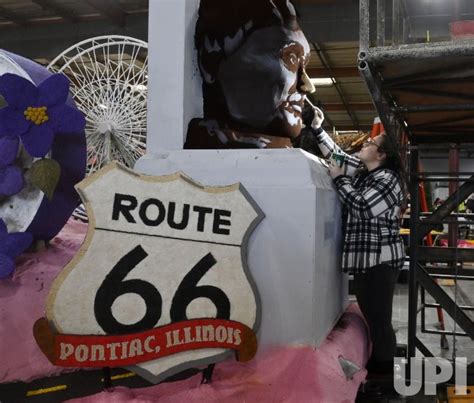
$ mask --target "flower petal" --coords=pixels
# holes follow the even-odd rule
[[[14,264],[13,259],[3,254],[0,254],[0,279],[6,278],[7,277],[13,272],[15,267]]]
[[[32,123],[26,119],[21,110],[12,108],[8,106],[0,109],[0,135],[20,135],[26,132]]]
[[[85,126],[85,119],[82,113],[76,109],[64,104],[48,109],[48,114],[51,122],[54,127],[56,132],[65,133],[78,133],[83,131]]]
[[[11,165],[0,169],[0,195],[11,196],[20,192],[24,185],[24,181],[22,173],[20,169],[17,166]]]
[[[23,110],[27,107],[35,104],[39,94],[37,87],[30,81],[20,76],[11,73],[7,73],[0,76],[0,94],[3,95],[9,106]]]
[[[41,106],[51,106],[59,104],[63,104],[66,102],[69,92],[69,86],[70,82],[66,76],[62,74],[54,74],[42,82],[38,87],[39,92],[38,105]]]
[[[14,258],[18,256],[24,252],[31,244],[33,240],[33,236],[27,232],[19,232],[17,233],[12,233],[10,234],[2,240],[2,244],[0,246],[0,255],[3,254],[9,256],[10,258]]]
[[[29,131],[21,136],[22,141],[25,148],[32,157],[42,157],[46,155],[51,148],[54,137],[54,133],[50,123],[44,123],[39,125],[32,124]]]
[[[4,221],[0,217],[0,241],[3,240],[3,235],[7,234],[7,227]]]
[[[0,168],[10,165],[15,161],[17,155],[19,143],[19,138],[15,136],[5,136],[0,138]]]

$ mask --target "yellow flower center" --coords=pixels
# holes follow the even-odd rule
[[[48,121],[49,120],[49,116],[47,114],[47,108],[46,106],[38,107],[33,107],[29,106],[24,112],[25,119],[31,121],[36,125],[40,125]]]

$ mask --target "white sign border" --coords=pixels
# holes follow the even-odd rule
[[[119,169],[130,175],[137,177],[145,182],[165,182],[183,180],[202,191],[209,193],[223,193],[239,191],[253,208],[257,215],[248,227],[242,240],[241,248],[241,260],[244,273],[255,296],[256,308],[256,318],[252,328],[256,334],[260,328],[262,313],[261,300],[256,283],[248,267],[248,242],[254,230],[265,217],[264,213],[241,183],[223,186],[206,186],[196,181],[181,171],[169,175],[153,176],[140,174],[122,165],[115,160],[102,169],[86,178],[75,186],[86,209],[89,221],[85,239],[79,250],[73,258],[58,275],[55,279],[47,298],[46,307],[46,313],[54,311],[53,307],[57,292],[65,279],[83,257],[92,242],[96,227],[96,221],[93,209],[86,195],[85,189],[91,184],[114,169]],[[205,366],[219,362],[235,354],[234,350],[229,350],[222,353],[201,359],[186,362],[170,368],[158,375],[153,374],[144,368],[137,366],[125,367],[155,385],[171,376],[188,369]],[[60,333],[61,329],[56,326],[53,321],[48,318],[51,328]]]

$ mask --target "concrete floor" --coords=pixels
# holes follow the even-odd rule
[[[447,349],[441,347],[441,336],[437,335],[421,333],[421,315],[418,313],[418,329],[417,336],[433,354],[434,356],[452,359],[455,350],[457,357],[466,357],[469,364],[474,360],[474,341],[467,337],[458,336],[454,338],[450,335],[446,337],[448,344]],[[397,335],[397,343],[402,344],[407,344],[408,322],[408,284],[398,284],[395,291],[394,298],[392,322]],[[457,290],[455,285],[442,285],[442,287],[454,300],[456,292],[458,305],[469,305],[474,306],[474,281],[458,281]],[[433,329],[439,328],[436,309],[432,308],[426,308],[426,328]],[[445,321],[445,326],[446,330],[451,331],[463,332],[446,312],[443,312]],[[465,311],[472,320],[474,320],[474,311]],[[427,293],[426,295],[426,302],[436,302]]]
[[[421,332],[421,316],[419,312],[417,321],[418,325],[418,329],[417,336],[432,353],[436,357],[442,357],[452,360],[454,350],[457,357],[466,357],[468,364],[474,361],[474,341],[467,337],[459,337],[447,336],[442,348],[441,335],[426,334]],[[406,346],[408,333],[408,284],[397,284],[394,296],[392,321],[397,337],[397,344]],[[457,287],[454,285],[442,285],[442,288],[454,299],[457,293],[457,301],[459,305],[469,305],[474,306],[474,281],[458,281]],[[436,397],[432,396],[426,396],[421,391],[418,395],[410,397],[390,397],[390,396],[366,398],[358,399],[357,402],[371,402],[398,403],[405,402],[428,403],[437,403]],[[436,309],[428,308],[426,311],[426,327],[432,329],[439,328]],[[455,324],[451,317],[444,311],[445,328],[452,331],[463,332]],[[465,311],[473,321],[474,319],[474,311]],[[426,293],[426,302],[434,302],[434,300]],[[466,400],[466,402],[474,403],[474,400]],[[422,355],[418,351],[417,355]],[[351,295],[351,299],[355,298]]]

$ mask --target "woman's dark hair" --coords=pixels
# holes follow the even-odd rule
[[[377,151],[385,153],[386,157],[384,162],[383,162],[382,166],[393,171],[398,174],[400,181],[405,200],[406,200],[408,192],[407,179],[407,175],[404,162],[401,157],[400,148],[398,142],[391,136],[386,133],[382,133],[382,141]]]
[[[398,144],[392,137],[385,133],[382,133],[382,139],[381,143],[378,147],[379,152],[383,152],[386,156],[385,160],[382,165],[387,168],[392,170],[398,173],[401,171],[405,171],[403,162],[402,161]]]

